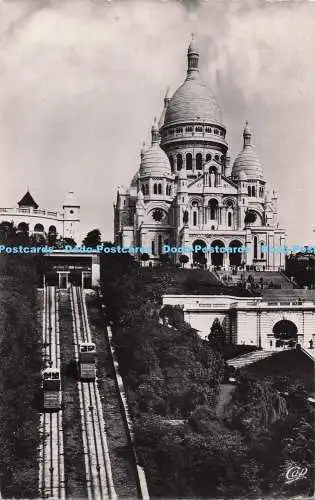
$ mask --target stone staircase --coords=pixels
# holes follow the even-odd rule
[[[258,350],[253,352],[245,354],[229,360],[226,362],[228,366],[231,366],[235,368],[235,369],[239,369],[256,362],[267,358],[277,353],[277,351]]]
[[[267,289],[272,286],[278,289],[293,289],[294,283],[285,275],[281,272],[275,271],[244,271],[239,270],[236,275],[229,271],[219,270],[215,272],[223,284],[227,284],[229,286],[236,286],[240,281],[248,282],[248,278],[250,275],[261,290],[260,282],[263,281],[263,289]]]

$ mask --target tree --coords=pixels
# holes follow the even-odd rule
[[[58,248],[62,248],[66,245],[69,245],[75,247],[76,245],[76,243],[74,239],[72,238],[62,238],[64,239],[60,239],[58,245],[57,243]]]
[[[84,239],[82,243],[87,247],[90,247],[95,248],[99,245],[101,245],[101,233],[99,229],[94,229],[90,231],[89,231]]]
[[[209,343],[213,349],[221,350],[222,349],[224,344],[225,344],[225,333],[223,328],[220,322],[219,318],[215,318],[211,327],[209,336],[208,337]]]
[[[189,262],[189,257],[187,255],[184,254],[180,255],[179,260],[179,261],[182,265],[183,268],[185,264]]]

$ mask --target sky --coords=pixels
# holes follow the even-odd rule
[[[279,192],[279,217],[281,225],[287,229],[288,243],[305,244],[315,243],[315,215],[313,196],[315,184],[314,140],[315,136],[315,2],[310,1],[174,0],[61,0],[0,0],[0,169],[3,181],[0,186],[0,206],[13,207],[28,188],[41,208],[60,208],[69,191],[74,191],[81,205],[82,235],[94,228],[100,228],[104,240],[113,240],[113,207],[118,185],[127,185],[139,167],[141,144],[150,142],[150,129],[155,116],[160,117],[167,85],[173,93],[184,80],[186,71],[186,53],[192,31],[197,35],[202,77],[216,96],[222,110],[232,162],[241,148],[244,122],[248,120],[254,136],[254,142],[270,188]]]

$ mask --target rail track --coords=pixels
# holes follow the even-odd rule
[[[90,382],[84,382],[78,381],[78,387],[80,403],[81,423],[82,429],[86,476],[86,484],[89,500],[101,500],[105,499],[114,500],[117,498],[113,482],[105,425],[100,397],[96,381]],[[79,342],[92,342],[87,315],[85,300],[82,289],[79,287],[72,286],[70,290],[76,360],[78,363],[79,355]]]
[[[39,472],[39,491],[41,498],[52,498],[65,499],[64,454],[62,420],[62,411],[57,412],[45,412],[41,413],[40,426],[42,438],[40,449]],[[46,363],[51,363],[54,368],[60,368],[60,351],[59,334],[58,311],[58,300],[56,288],[49,286],[44,286],[44,293],[43,322],[43,358]]]

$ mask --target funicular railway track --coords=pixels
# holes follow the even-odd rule
[[[41,498],[56,498],[61,499],[65,498],[64,457],[63,441],[62,418],[62,412],[60,411],[48,412],[44,411],[41,415],[40,424],[42,439],[40,449],[39,472],[39,491]],[[60,353],[57,292],[55,287],[51,286],[44,286],[44,293],[43,324],[43,358],[45,362],[55,368],[60,368]]]
[[[83,436],[86,476],[86,484],[89,500],[116,499],[117,497],[114,486],[113,481],[104,421],[102,407],[99,393],[96,381],[92,381],[88,382],[78,381],[78,387],[80,403],[81,423]],[[84,296],[81,288],[72,286],[70,290],[72,314],[76,361],[78,362],[79,358],[79,344],[82,342],[92,342],[90,330],[88,322]]]

